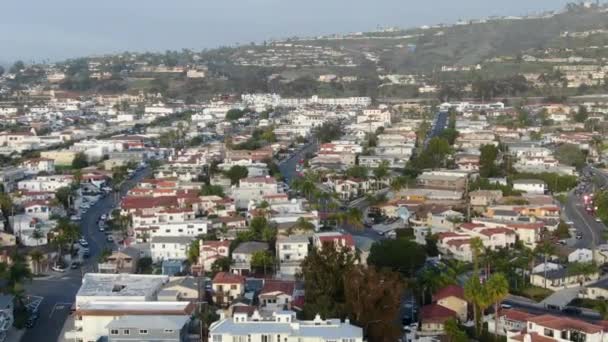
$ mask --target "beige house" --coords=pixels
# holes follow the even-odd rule
[[[579,297],[588,299],[597,300],[604,300],[608,299],[608,278],[604,278],[594,283],[592,283],[583,288],[579,294]]]
[[[0,231],[0,247],[6,247],[15,246],[16,244],[16,237],[12,234]]]
[[[40,153],[40,157],[54,160],[55,165],[62,166],[71,165],[75,157],[78,152],[69,150],[51,150],[49,151],[43,151]]]
[[[456,312],[459,320],[463,322],[467,320],[467,310],[468,304],[464,297],[464,292],[463,288],[456,285],[449,285],[439,290],[439,291],[433,295],[433,299],[437,304],[444,307]]]
[[[199,285],[198,278],[190,276],[184,276],[182,277],[171,277],[169,281],[158,294],[159,301],[169,300],[167,301],[189,301],[194,302],[198,301],[199,295]],[[202,294],[205,290],[205,287],[201,285]]]
[[[494,204],[502,199],[502,190],[478,190],[470,192],[470,202],[471,206],[478,208],[479,207],[486,207]]]
[[[226,272],[219,272],[213,279],[212,290],[213,288],[213,300],[216,305],[223,306],[228,306],[235,300],[239,298],[244,294],[245,282],[245,277],[239,275]]]
[[[544,272],[535,273],[531,275],[530,281],[533,286],[545,287],[546,283],[546,288],[555,291],[562,289],[581,286],[585,286],[596,281],[599,277],[598,273],[589,274],[585,275],[581,274],[574,274],[569,272],[568,268],[563,268],[561,269],[551,270],[546,273],[546,279]]]
[[[128,247],[121,250],[113,252],[110,256],[108,256],[105,262],[99,263],[98,267],[99,273],[135,273],[137,269],[137,264],[140,257],[140,251],[132,247]]]

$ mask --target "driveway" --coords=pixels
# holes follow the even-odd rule
[[[547,308],[556,308],[563,309],[569,303],[574,299],[577,298],[578,294],[582,288],[580,287],[573,287],[575,288],[570,288],[559,290],[555,292],[548,297],[543,300],[540,304]]]

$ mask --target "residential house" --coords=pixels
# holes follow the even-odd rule
[[[235,300],[243,296],[245,292],[245,277],[236,274],[225,272],[218,272],[212,280],[213,300],[216,305],[224,306],[228,306]]]
[[[502,199],[502,190],[476,190],[469,193],[471,207],[472,206],[475,208],[483,209],[488,206],[495,204]]]
[[[250,201],[255,200],[253,201],[261,200],[264,196],[278,194],[280,191],[276,181],[273,177],[268,176],[264,177],[252,177],[241,179],[239,183],[239,187],[232,190],[232,197],[234,198],[236,207],[243,209],[248,208]]]
[[[572,273],[567,267],[561,269],[553,270],[546,272],[533,273],[530,277],[530,283],[533,285],[549,289],[555,291],[562,289],[587,285],[598,280],[599,276],[597,272],[589,274]]]
[[[100,262],[98,265],[98,269],[99,273],[136,273],[137,269],[138,260],[140,259],[140,251],[137,249],[131,247],[127,247],[113,252],[106,258],[104,262]]]
[[[258,296],[260,305],[264,310],[273,312],[292,309],[292,303],[296,297],[296,286],[295,281],[279,280],[265,280],[262,288]]]
[[[232,318],[225,318],[213,323],[210,327],[210,342],[235,341],[268,342],[280,340],[295,341],[318,342],[338,341],[355,342],[363,342],[363,329],[353,325],[347,320],[343,322],[338,319],[323,319],[318,315],[311,321],[298,320],[294,311],[278,311],[267,317],[262,316],[256,310],[253,314],[243,313],[235,313]]]
[[[453,311],[457,314],[459,320],[463,322],[467,320],[468,311],[467,310],[468,304],[464,296],[464,290],[462,287],[455,285],[449,285],[443,288],[442,288],[436,292],[433,296],[433,300],[436,304],[444,307],[449,309]]]
[[[433,336],[445,334],[444,327],[445,322],[450,319],[457,319],[458,315],[455,311],[437,304],[430,304],[422,307],[420,311],[420,327],[418,333],[419,336]]]
[[[500,309],[498,315],[498,327],[494,326],[496,322],[493,314],[488,319],[488,331],[492,332],[497,331],[499,335],[504,336],[513,335],[521,332],[525,330],[527,325],[527,321],[531,318],[537,316],[526,312],[514,309]]]
[[[199,264],[203,266],[204,270],[209,271],[215,261],[221,258],[228,258],[229,254],[230,240],[218,241],[211,241],[207,240],[203,241],[199,244]]]
[[[594,300],[608,300],[608,278],[604,278],[597,281],[587,285],[583,288],[579,294],[579,297]]]
[[[232,258],[233,262],[231,266],[231,271],[236,274],[249,274],[252,270],[251,261],[254,254],[258,252],[264,252],[268,251],[269,247],[267,243],[263,242],[250,241],[248,242],[244,242],[240,244],[233,250],[232,254]]]
[[[416,180],[418,185],[424,187],[455,190],[461,190],[465,188],[467,181],[468,175],[467,171],[441,170],[435,171],[426,171],[419,175]]]
[[[522,191],[526,193],[539,194],[545,194],[548,189],[547,185],[544,181],[535,179],[518,179],[513,181],[513,189],[515,190]]]
[[[128,315],[117,318],[106,325],[107,342],[120,342],[136,340],[139,341],[161,341],[184,342],[192,341],[189,332],[189,324],[192,318],[187,315],[155,315],[137,316]]]
[[[159,301],[163,301],[167,300],[172,301],[184,301],[197,302],[199,299],[199,278],[191,276],[181,276],[177,277],[171,277],[168,283],[166,283],[158,294]],[[205,286],[200,286],[201,293],[204,297]]]
[[[279,237],[276,242],[276,248],[279,265],[279,271],[282,275],[295,276],[300,270],[301,262],[305,259],[308,254],[309,246],[310,242],[308,236],[298,235],[293,235],[286,237]]]
[[[187,258],[187,251],[190,244],[194,237],[184,236],[153,236],[151,239],[150,249],[151,247],[151,255],[153,262],[160,262],[166,259],[175,259],[185,261]]]
[[[326,244],[334,245],[336,249],[337,248],[343,248],[350,249],[353,253],[355,250],[355,246],[353,237],[349,234],[338,232],[321,232],[314,234],[312,239],[314,248],[320,249]]]
[[[561,342],[572,341],[601,342],[606,341],[607,338],[604,325],[591,323],[573,318],[561,316],[555,316],[548,314],[528,318],[525,331],[520,334],[508,335],[507,342],[544,342],[557,341]]]

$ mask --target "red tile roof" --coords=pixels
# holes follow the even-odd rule
[[[594,334],[603,331],[603,327],[599,325],[588,323],[584,321],[566,317],[559,317],[548,314],[529,318],[527,322],[532,322],[542,327],[546,327],[558,330],[571,329],[579,330],[589,334]]]
[[[177,198],[174,196],[145,197],[127,196],[122,200],[121,207],[123,209],[142,209],[149,208],[166,207],[170,207],[177,206]]]
[[[261,295],[269,293],[278,292],[291,296],[293,295],[295,287],[295,281],[273,280],[266,280],[262,288],[260,293]]]
[[[436,292],[433,296],[433,300],[436,301],[449,297],[456,297],[465,300],[464,295],[464,290],[462,287],[455,285],[449,285],[445,287],[444,287]]]
[[[420,315],[422,322],[438,322],[442,323],[451,318],[457,318],[457,313],[452,310],[437,304],[429,304],[431,305],[426,305],[422,307],[420,311]]]
[[[231,273],[227,272],[220,272],[216,274],[216,275],[213,279],[213,283],[216,284],[244,284],[245,280],[245,277]]]
[[[537,316],[532,314],[514,309],[502,309],[500,310],[499,311],[499,316],[505,316],[507,320],[522,322],[526,322],[531,318]]]

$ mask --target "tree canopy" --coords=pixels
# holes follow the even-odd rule
[[[367,261],[369,265],[374,265],[379,268],[387,268],[399,272],[405,276],[412,276],[419,268],[423,266],[426,259],[426,251],[424,247],[410,240],[402,239],[391,240],[391,239],[377,241],[373,244]]]

